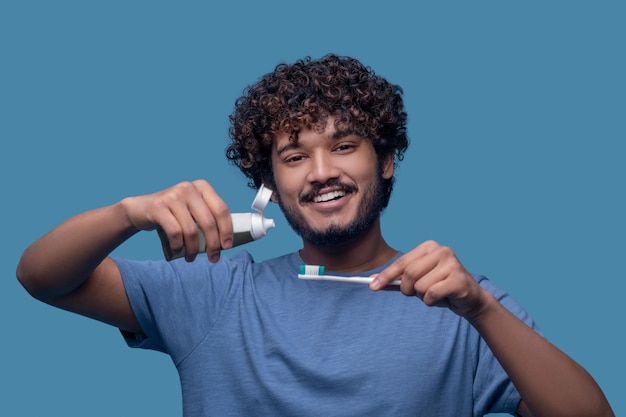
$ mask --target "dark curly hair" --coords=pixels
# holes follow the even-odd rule
[[[262,77],[255,85],[247,87],[243,95],[235,102],[235,110],[231,115],[229,133],[231,142],[226,151],[226,157],[248,177],[250,187],[258,188],[264,179],[273,183],[271,160],[272,141],[278,132],[290,133],[290,140],[297,141],[299,131],[306,127],[322,133],[329,116],[335,117],[335,126],[338,132],[350,132],[371,140],[379,158],[394,153],[394,164],[402,160],[409,143],[406,131],[406,115],[402,98],[402,88],[390,83],[354,58],[329,54],[318,60],[312,60],[309,56],[292,64],[279,64],[274,71]],[[387,202],[394,182],[392,177],[386,184]]]

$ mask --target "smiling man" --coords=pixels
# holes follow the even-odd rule
[[[274,173],[270,180],[272,189],[276,190],[275,197],[293,229],[303,238],[304,248],[301,254],[308,253],[306,261],[312,264],[322,264],[335,269],[362,268],[371,269],[391,259],[397,253],[386,244],[379,233],[379,218],[388,198],[385,189],[386,183],[391,180],[394,168],[394,153],[378,157],[370,140],[356,134],[339,134],[335,126],[336,119],[329,116],[323,131],[319,133],[310,128],[304,128],[295,139],[286,133],[278,134],[273,144],[271,161]],[[352,256],[348,262],[344,259],[329,264],[325,256],[313,255],[319,250],[336,254],[337,246],[354,248],[356,253],[366,254],[368,263],[364,263],[359,257]],[[359,250],[359,244],[369,244],[376,242],[376,250]],[[377,254],[375,259],[369,258],[371,253]],[[369,239],[364,239],[365,235],[372,232]]]
[[[163,351],[172,357],[181,378],[184,416],[479,416],[496,412],[533,416],[613,416],[605,397],[590,375],[540,334],[523,308],[483,276],[468,273],[451,249],[432,241],[420,243],[410,252],[399,253],[383,239],[379,220],[393,190],[394,170],[407,149],[406,118],[400,90],[354,59],[329,55],[318,60],[307,59],[280,65],[249,88],[237,102],[231,118],[231,143],[226,154],[249,178],[251,187],[269,186],[293,229],[302,237],[302,249],[258,263],[245,250],[230,258],[219,253],[232,246],[233,232],[229,208],[206,180],[184,182],[157,193],[133,197],[70,218],[27,248],[16,271],[21,284],[34,296],[50,304],[117,326],[130,346]],[[161,227],[175,250],[185,248],[186,259],[144,262],[109,257],[111,251],[138,232]],[[348,282],[307,281],[296,278],[301,264],[325,265],[326,270],[348,277],[365,274],[374,278],[369,287]],[[207,256],[196,256],[199,245],[198,226],[206,239]]]

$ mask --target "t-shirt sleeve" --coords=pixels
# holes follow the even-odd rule
[[[205,257],[199,256],[192,263],[180,258],[171,262],[161,261],[136,261],[117,258],[113,258],[120,271],[132,310],[143,331],[140,335],[122,331],[128,346],[160,351],[169,354],[175,362],[183,359],[206,335],[217,319],[225,297],[236,281],[237,271],[242,268],[241,262],[236,262],[223,255],[218,263],[210,263]]]
[[[474,386],[475,407],[474,415],[484,415],[477,410],[485,410],[489,413],[508,413],[513,414],[516,410],[521,399],[520,395],[483,339],[481,337],[478,354],[478,366]],[[539,334],[543,336],[539,328],[522,306],[507,293],[496,286],[484,277],[480,276],[476,278],[480,285],[492,293],[502,305]]]

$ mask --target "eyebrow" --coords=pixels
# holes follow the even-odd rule
[[[357,133],[352,130],[341,132],[336,131],[331,135],[326,135],[326,138],[333,140],[337,140],[351,135],[357,135]],[[281,154],[290,150],[300,148],[297,138],[295,142],[291,142],[291,141],[287,144],[283,146],[277,148],[277,156],[280,156]]]
[[[289,142],[289,143],[285,145],[278,148],[277,149],[277,156],[280,156],[281,154],[290,150],[298,148],[300,146],[296,141],[295,143]]]

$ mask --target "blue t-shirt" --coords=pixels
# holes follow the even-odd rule
[[[514,413],[520,400],[519,394],[476,330],[466,321],[445,308],[428,307],[415,297],[407,297],[396,291],[373,292],[364,284],[301,280],[297,278],[299,265],[303,263],[297,252],[257,263],[244,251],[231,258],[223,255],[218,263],[212,264],[202,255],[194,261],[133,261],[116,259],[134,313],[146,335],[125,335],[129,346],[157,350],[169,354],[178,370],[182,387],[183,409],[185,417],[200,416],[480,416],[494,412]],[[476,276],[477,281],[519,318],[534,328],[534,323],[515,301],[485,278]],[[366,276],[383,270],[385,266],[359,274]]]

